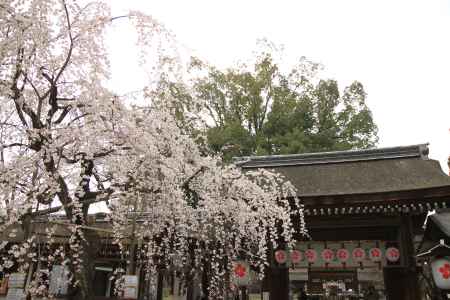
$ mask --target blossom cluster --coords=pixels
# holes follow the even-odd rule
[[[141,105],[136,105],[126,97],[116,95],[106,84],[110,75],[107,49],[104,44],[106,31],[114,21],[104,1],[39,0],[4,0],[0,7],[0,233],[23,228],[23,240],[0,244],[2,271],[16,270],[20,272],[34,274],[27,290],[34,295],[52,296],[48,293],[50,271],[55,264],[67,266],[71,273],[70,282],[81,289],[81,297],[87,297],[90,290],[89,274],[92,270],[92,253],[96,240],[96,230],[88,215],[90,206],[99,202],[106,203],[114,242],[120,246],[129,266],[138,256],[140,266],[147,271],[146,279],[150,281],[163,269],[175,272],[188,283],[204,272],[208,275],[205,290],[216,299],[222,298],[229,286],[233,261],[244,258],[262,275],[269,262],[271,249],[292,246],[294,235],[306,233],[302,207],[296,196],[296,189],[280,175],[264,170],[243,173],[238,167],[224,165],[219,157],[211,156],[197,140],[205,123],[201,121],[203,101],[193,96],[181,104],[167,92],[172,83],[189,91],[189,85],[182,82],[181,63],[177,61],[174,49],[167,56],[165,47],[176,47],[172,35],[154,19],[139,12],[132,12],[126,16],[135,26],[142,53],[140,59],[144,66],[149,63],[148,57],[155,54],[155,76],[143,90]],[[68,238],[55,242],[57,230],[67,233]],[[294,228],[293,217],[299,215],[301,228]],[[138,244],[142,246],[137,254],[127,250]],[[116,270],[117,279],[126,272]],[[47,229],[35,225],[39,222]]]

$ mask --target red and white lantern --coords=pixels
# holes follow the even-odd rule
[[[276,250],[274,256],[277,263],[282,264],[286,263],[287,259],[287,254],[285,250]]]
[[[350,254],[348,250],[344,248],[342,248],[337,250],[336,255],[337,259],[342,263],[343,263],[347,262],[350,257]]]
[[[352,252],[352,257],[355,262],[362,262],[364,261],[366,257],[366,253],[364,249],[359,247],[356,247]]]
[[[390,247],[386,249],[386,259],[390,262],[397,262],[400,258],[400,252],[398,248],[394,247]]]
[[[237,261],[233,262],[233,269],[234,281],[233,283],[238,286],[244,286],[249,284],[250,280],[250,268],[248,263],[244,261]]]
[[[335,254],[334,256],[334,251],[330,249],[324,249],[321,254],[322,259],[327,263],[329,263],[334,260]]]
[[[374,247],[376,248],[371,248],[369,251],[369,259],[373,262],[380,262],[382,259],[382,252],[380,248]]]
[[[304,253],[305,257],[309,264],[310,263],[315,263],[317,261],[318,255],[316,251],[317,250],[311,249],[307,249]]]
[[[439,289],[449,290],[450,288],[450,263],[449,259],[443,258],[439,259],[437,259],[432,262],[431,263],[432,274],[434,281],[436,285]]]
[[[303,256],[301,251],[297,250],[292,250],[290,254],[290,258],[292,263],[294,264],[298,264],[299,263],[303,260]]]

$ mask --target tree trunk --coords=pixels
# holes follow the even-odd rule
[[[194,297],[194,283],[192,279],[190,279],[187,281],[186,296],[186,300],[195,300]]]
[[[75,280],[78,284],[75,295],[72,296],[71,299],[76,300],[94,300],[94,292],[93,285],[94,287],[95,257],[96,257],[94,241],[98,240],[98,236],[91,231],[87,230],[83,230],[83,234],[85,238],[80,240],[80,243],[82,247],[82,252],[78,253],[82,261],[82,263],[78,271],[75,269],[74,276]]]
[[[203,269],[201,281],[202,285],[202,292],[203,294],[201,299],[204,300],[209,300],[209,283],[208,279],[209,273],[209,265],[205,260],[203,264]]]
[[[163,279],[164,281],[163,271],[159,270],[158,272],[157,281],[157,295],[156,299],[158,300],[162,300],[163,296]]]

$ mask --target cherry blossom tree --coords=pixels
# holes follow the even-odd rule
[[[281,241],[289,247],[293,242],[294,233],[305,233],[301,204],[295,196],[295,188],[278,175],[265,171],[244,172],[233,166],[223,166],[220,158],[209,156],[193,137],[192,126],[202,126],[193,116],[202,110],[203,100],[190,97],[181,118],[179,113],[180,103],[164,91],[169,81],[180,81],[184,76],[178,76],[179,64],[167,54],[173,44],[171,34],[152,18],[136,11],[122,17],[134,24],[142,52],[140,59],[143,65],[154,63],[155,77],[143,90],[141,105],[133,105],[133,99],[116,95],[107,86],[110,69],[104,35],[117,17],[111,16],[107,3],[99,1],[39,0],[5,0],[0,3],[0,187],[1,191],[0,214],[0,230],[21,226],[24,236],[23,242],[18,244],[1,243],[1,270],[7,271],[14,265],[19,265],[19,272],[34,274],[28,288],[28,293],[47,296],[44,271],[37,269],[37,260],[44,260],[50,267],[57,263],[67,265],[71,272],[70,282],[77,288],[73,299],[92,299],[93,268],[97,233],[88,216],[89,208],[95,203],[103,202],[107,204],[115,242],[125,249],[124,245],[139,242],[145,246],[140,248],[130,247],[128,273],[134,273],[134,256],[139,255],[149,278],[154,278],[162,268],[174,270],[189,283],[198,273],[203,274],[204,294],[217,300],[227,293],[233,260],[245,258],[262,274],[269,261],[268,249],[278,247]],[[47,247],[52,244],[56,226],[65,226],[70,232],[69,240],[45,257],[37,257],[38,242],[32,225],[36,219],[47,220]],[[54,219],[55,213],[64,215],[66,221],[57,223]],[[297,215],[301,218],[299,228],[293,225],[292,218]]]

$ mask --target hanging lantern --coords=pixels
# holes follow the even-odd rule
[[[431,262],[432,275],[435,283],[438,288],[441,289],[449,290],[450,288],[450,260],[447,258],[440,258]]]
[[[316,262],[318,257],[317,252],[313,249],[307,249],[304,254],[309,264],[310,263],[314,263]]]
[[[282,264],[286,263],[287,259],[287,255],[285,250],[278,250],[276,251],[275,252],[275,259],[277,263]]]
[[[400,256],[400,251],[395,247],[390,247],[386,249],[386,259],[390,262],[397,262],[399,260]]]
[[[382,259],[382,252],[380,248],[374,247],[376,248],[371,248],[369,251],[369,259],[373,262],[380,262]]]
[[[366,253],[364,249],[359,247],[356,247],[352,252],[352,257],[355,262],[363,262],[366,257]]]
[[[336,256],[341,263],[343,263],[347,262],[350,257],[350,254],[348,250],[344,248],[340,248],[342,249],[338,249],[336,253]]]
[[[247,262],[243,261],[235,261],[234,263],[233,261],[233,266],[234,284],[238,286],[244,286],[249,284],[250,278],[250,268]]]
[[[297,250],[292,250],[290,253],[290,257],[291,261],[293,264],[297,264],[301,262],[303,260],[303,256],[301,251]]]
[[[321,256],[323,260],[327,263],[329,263],[333,260],[335,256],[333,250],[329,249],[325,249],[321,252]]]

